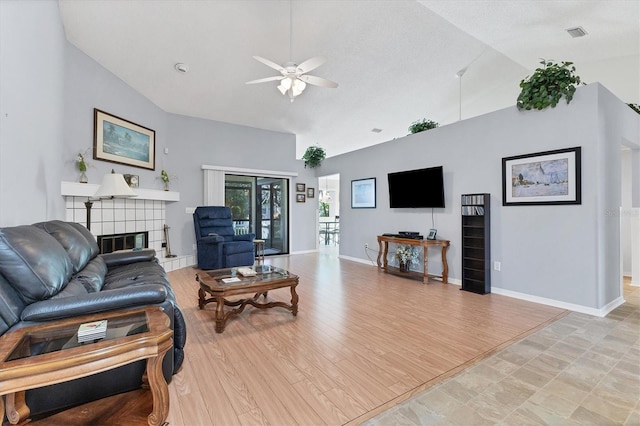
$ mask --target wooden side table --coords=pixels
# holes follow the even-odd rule
[[[254,243],[256,252],[256,255],[257,265],[263,265],[264,263],[265,240],[261,239],[254,239]]]
[[[8,332],[0,338],[0,414],[5,408],[1,396],[6,395],[6,414],[11,424],[16,424],[26,419],[31,414],[23,396],[26,390],[72,380],[108,370],[140,360],[147,359],[146,377],[153,396],[153,411],[148,417],[148,425],[162,425],[168,416],[169,406],[169,393],[162,369],[162,362],[165,354],[172,346],[173,331],[169,328],[170,320],[159,307],[147,307],[133,310],[109,312],[53,321]],[[80,324],[107,319],[106,338],[82,343],[78,342],[77,331]]]

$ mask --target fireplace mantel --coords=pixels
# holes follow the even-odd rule
[[[98,189],[99,185],[95,184],[61,181],[61,196],[69,196],[92,197]],[[180,193],[175,191],[168,191],[138,188],[131,188],[138,196],[133,199],[157,200],[169,202],[180,201]]]

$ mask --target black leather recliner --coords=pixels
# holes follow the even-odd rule
[[[69,317],[152,305],[161,306],[170,319],[173,332],[173,351],[168,351],[163,361],[163,372],[168,383],[183,363],[186,337],[185,322],[164,269],[158,264],[154,250],[124,251],[101,255],[94,237],[86,228],[76,223],[57,221],[50,221],[29,225],[0,228],[0,335],[21,327]],[[107,396],[139,388],[146,363],[141,361],[123,367],[68,382],[27,391],[26,398],[32,415],[58,410]]]

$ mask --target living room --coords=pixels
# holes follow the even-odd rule
[[[486,192],[492,194],[492,258],[502,263],[502,270],[492,274],[493,292],[602,317],[623,302],[619,206],[629,197],[637,208],[640,192],[637,180],[625,182],[621,175],[622,164],[632,164],[636,177],[640,143],[637,115],[605,87],[596,83],[579,88],[572,103],[542,112],[521,112],[511,107],[432,130],[325,159],[321,172],[305,168],[297,155],[295,135],[165,112],[66,40],[57,2],[2,3],[2,74],[2,124],[0,144],[0,226],[22,225],[49,219],[64,219],[65,203],[60,194],[60,182],[77,180],[72,159],[92,145],[94,107],[155,129],[158,155],[155,172],[116,166],[117,172],[140,174],[140,187],[160,189],[159,169],[166,169],[179,178],[172,182],[172,190],[180,192],[180,201],[167,204],[167,221],[172,228],[172,246],[174,253],[193,254],[193,222],[186,210],[201,204],[204,190],[202,165],[258,170],[287,171],[298,175],[291,181],[318,188],[317,176],[340,173],[342,195],[340,250],[341,259],[368,262],[362,246],[376,247],[376,235],[404,230],[438,229],[438,236],[454,243],[447,254],[452,282],[461,280],[460,249],[455,247],[460,238],[459,195],[465,193]],[[582,146],[582,204],[567,206],[502,207],[501,158],[576,146]],[[440,165],[445,169],[446,208],[432,212],[389,211],[385,177],[390,172]],[[317,249],[316,204],[292,202],[291,227],[291,254],[312,252]],[[348,209],[351,180],[372,177],[377,179],[377,209]],[[89,183],[98,183],[113,165],[90,159]],[[441,264],[435,255],[429,263],[436,273]],[[256,155],[267,146],[270,155]],[[623,145],[631,150],[622,154]]]

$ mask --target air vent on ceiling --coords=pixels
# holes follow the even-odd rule
[[[565,30],[574,38],[582,37],[588,34],[587,33],[582,27],[581,27],[580,26],[576,27],[567,29]]]
[[[376,133],[381,133],[382,131],[383,130],[378,128],[374,128],[370,131]]]

